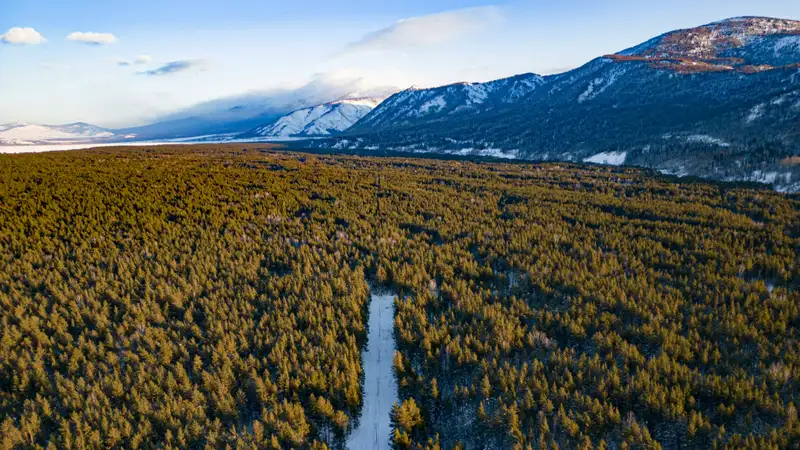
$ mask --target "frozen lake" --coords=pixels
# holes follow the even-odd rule
[[[364,388],[364,403],[359,425],[352,433],[347,442],[347,449],[352,450],[387,450],[391,449],[390,442],[391,429],[390,416],[393,404],[398,401],[398,393],[396,381],[393,372],[393,358],[395,347],[393,331],[394,315],[393,293],[381,295],[372,293],[369,307],[368,336],[367,348],[362,355],[365,375]]]

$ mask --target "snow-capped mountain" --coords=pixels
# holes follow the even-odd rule
[[[738,17],[694,28],[670,32],[637,46],[609,57],[616,60],[640,61],[650,63],[655,67],[667,68],[683,73],[738,71],[744,73],[771,70],[785,66],[800,67],[795,57],[800,47],[800,22],[792,20],[758,17]]]
[[[25,123],[15,123],[0,125],[0,144],[11,145],[26,145],[46,143],[65,143],[97,139],[110,138],[115,135],[111,131],[94,125],[79,122],[65,125],[41,125]]]
[[[384,98],[396,92],[398,88],[383,86],[374,86],[359,78],[340,78],[320,76],[303,86],[296,88],[282,88],[211,100],[162,117],[152,124],[114,131],[118,134],[123,135],[135,134],[138,139],[154,139],[179,138],[213,134],[245,133],[270,123],[291,112],[343,99],[364,98]]]
[[[412,126],[416,124],[437,121],[443,121],[458,117],[465,117],[502,109],[506,105],[514,104],[544,84],[544,78],[535,74],[525,74],[483,83],[460,83],[428,89],[413,87],[398,93],[388,98],[357,124],[353,131],[372,130]]]
[[[267,125],[258,127],[247,135],[279,138],[292,137],[327,136],[345,131],[375,108],[383,100],[379,98],[358,98],[354,99],[344,99],[307,108],[299,109],[288,114]]]
[[[600,57],[573,71],[545,77],[527,75],[536,80],[527,92],[511,99],[501,96],[488,107],[473,102],[469,94],[472,85],[460,85],[424,90],[407,90],[392,96],[341,136],[313,145],[352,148],[501,156],[535,160],[579,161],[637,165],[657,169],[670,174],[703,176],[713,179],[771,181],[779,189],[800,190],[800,165],[792,162],[800,147],[800,21],[745,17],[667,33],[624,51]],[[484,84],[507,83],[508,79]]]

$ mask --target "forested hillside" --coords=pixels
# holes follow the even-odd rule
[[[0,156],[0,448],[341,448],[360,416],[369,283],[398,291],[394,329],[398,350],[393,361],[401,399],[392,416],[396,448],[630,449],[793,448],[800,444],[800,293],[800,199],[749,185],[711,184],[668,178],[635,169],[552,164],[517,164],[291,153],[256,145],[122,148]]]
[[[390,97],[341,136],[330,140],[309,142],[301,145],[368,150],[392,150],[463,155],[492,155],[534,161],[597,161],[612,152],[615,163],[651,168],[679,176],[690,175],[714,180],[763,182],[785,192],[800,192],[800,166],[784,162],[800,149],[800,21],[757,17],[730,19],[689,29],[669,32],[616,54],[605,55],[564,73],[542,77],[528,75],[485,83],[403,91]],[[501,86],[515,87],[516,95],[508,96]],[[521,80],[529,82],[520,89]]]

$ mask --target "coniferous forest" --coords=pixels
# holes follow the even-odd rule
[[[555,164],[530,164],[284,152],[264,145],[134,147],[0,156],[0,449],[209,448],[341,448],[360,418],[370,285],[395,291],[394,368],[401,401],[392,412],[393,444],[398,449],[778,449],[800,447],[800,199],[750,185],[718,184],[670,178],[637,169]]]

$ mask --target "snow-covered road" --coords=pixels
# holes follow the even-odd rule
[[[393,331],[394,313],[393,294],[379,295],[372,293],[369,308],[369,330],[367,348],[362,355],[365,375],[364,390],[364,403],[360,422],[347,441],[347,449],[352,450],[389,450],[391,429],[390,422],[390,415],[393,404],[398,401],[397,387],[393,372],[393,357],[395,346]]]

